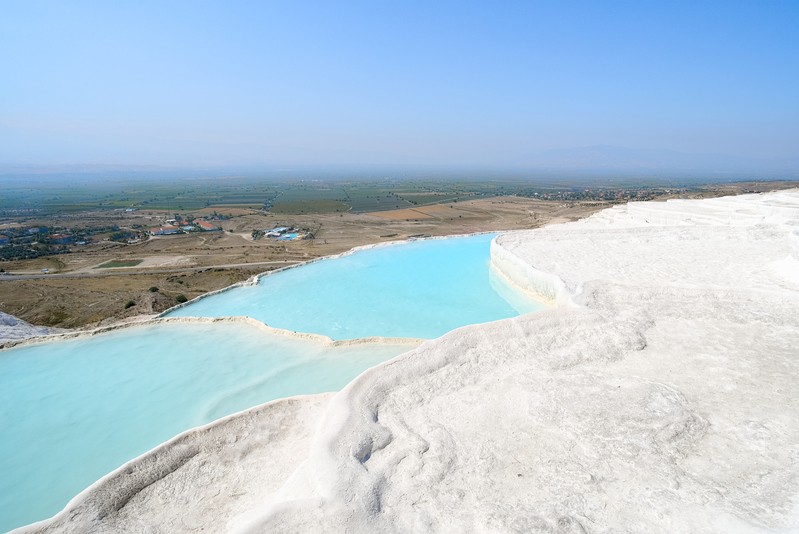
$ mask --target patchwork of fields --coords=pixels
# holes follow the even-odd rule
[[[503,188],[490,183],[424,182],[389,180],[374,182],[346,181],[269,181],[239,178],[212,179],[199,178],[191,180],[109,180],[94,182],[63,180],[37,186],[35,182],[8,183],[0,202],[0,215],[18,215],[28,213],[38,215],[77,213],[95,209],[190,211],[215,208],[225,210],[262,210],[282,214],[300,214],[345,212],[364,213],[415,207],[445,202],[488,197],[504,193]]]

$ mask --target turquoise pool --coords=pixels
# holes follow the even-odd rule
[[[174,323],[133,327],[92,337],[32,345],[0,351],[0,421],[5,433],[0,445],[0,531],[49,517],[62,509],[69,499],[110,471],[181,432],[224,416],[277,398],[340,389],[362,371],[412,348],[407,344],[360,344],[326,349],[318,342],[285,337],[248,323],[220,322],[212,323]],[[234,288],[173,311],[168,316],[249,316],[275,327],[345,339],[372,337],[434,338],[460,326],[506,318],[541,309],[543,305],[517,292],[491,269],[489,257],[491,234],[466,237],[426,240],[376,247],[264,276],[257,285]]]
[[[475,236],[422,240],[361,250],[348,255],[316,262],[262,277],[257,285],[239,287],[201,299],[167,314],[171,316],[199,316],[206,317],[249,316],[277,328],[322,334],[335,339],[348,339],[374,336],[395,337],[434,338],[461,326],[498,320],[542,309],[542,304],[520,294],[490,267],[490,243],[493,233]]]
[[[60,511],[72,497],[115,468],[185,430],[274,399],[296,395],[339,390],[362,371],[412,348],[408,345],[366,344],[325,349],[319,343],[267,333],[263,327],[228,322],[208,324],[166,324],[130,328],[91,337],[26,346],[0,351],[0,423],[4,433],[0,445],[0,532],[48,517]]]

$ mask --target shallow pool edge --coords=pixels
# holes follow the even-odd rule
[[[490,256],[491,266],[495,271],[499,275],[515,289],[531,298],[543,303],[548,307],[572,307],[577,305],[574,300],[575,295],[570,292],[563,280],[555,274],[540,270],[531,265],[502,245],[499,238],[503,236],[498,236],[491,241],[490,248]]]
[[[167,324],[198,324],[237,323],[257,328],[266,334],[310,341],[328,348],[369,344],[402,345],[415,346],[427,340],[421,338],[381,337],[377,336],[340,340],[335,340],[327,336],[320,334],[300,332],[272,327],[263,322],[253,318],[245,316],[211,317],[165,317],[157,316],[149,319],[114,324],[89,330],[81,330],[18,340],[11,340],[0,345],[0,353],[9,349],[74,339],[87,338],[120,330],[127,330],[135,328]]]
[[[130,460],[103,476],[69,500],[62,509],[50,517],[12,529],[7,534],[17,534],[37,532],[49,527],[60,519],[84,505],[91,506],[91,499],[95,497],[99,504],[111,508],[116,511],[120,509],[141,490],[178,469],[192,457],[193,448],[200,448],[203,435],[220,427],[242,420],[248,416],[267,411],[282,403],[296,402],[333,396],[336,392],[296,395],[272,400],[222,417],[206,424],[190,428],[161,443]],[[138,469],[149,474],[150,481],[145,484],[133,482],[126,483],[126,476],[135,475]],[[165,470],[162,463],[179,462],[177,467],[171,470]],[[103,495],[113,495],[117,498],[110,502]],[[159,455],[168,456],[164,460]],[[98,515],[102,519],[102,509]],[[175,450],[181,448],[187,450]]]
[[[176,305],[156,315],[155,318],[164,318],[169,314],[199,301],[237,288],[257,285],[262,278],[289,270],[319,262],[341,258],[366,250],[392,246],[399,246],[419,241],[466,238],[482,235],[493,234],[498,235],[528,230],[507,230],[505,231],[494,231],[474,232],[466,234],[458,234],[412,238],[388,241],[357,246],[337,254],[322,256],[276,269],[256,274],[246,280],[232,284],[223,288],[202,294],[188,301]]]

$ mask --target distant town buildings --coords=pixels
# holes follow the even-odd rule
[[[149,233],[153,236],[164,236],[199,231],[221,231],[221,228],[202,219],[196,219],[190,222],[182,218],[166,220],[165,224],[158,227],[150,228]]]
[[[204,231],[219,231],[222,229],[217,226],[202,219],[198,219],[193,222]]]
[[[291,228],[287,227],[275,227],[275,228],[264,230],[264,236],[268,238],[279,238]]]
[[[312,239],[313,236],[310,232],[292,227],[281,226],[268,229],[263,231],[263,237],[274,239],[281,241],[290,241],[304,239]]]
[[[50,242],[54,244],[59,244],[64,245],[73,243],[76,239],[75,236],[67,234],[51,234],[49,237]]]
[[[138,243],[149,236],[160,237],[196,232],[206,232],[221,231],[221,228],[203,219],[187,218],[176,214],[175,219],[168,220],[157,226],[146,228],[137,224],[127,227],[120,227],[116,225],[71,228],[58,226],[46,226],[40,225],[27,227],[20,224],[5,224],[0,235],[0,261],[31,259],[43,256],[68,253],[78,246],[86,246],[96,242],[112,242],[132,244]]]
[[[158,236],[171,235],[181,233],[181,229],[179,227],[167,224],[162,226],[150,229],[150,234],[154,236]]]

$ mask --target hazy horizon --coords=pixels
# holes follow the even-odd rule
[[[620,2],[396,3],[348,2],[344,5],[321,2],[268,3],[31,1],[6,4],[0,26],[0,65],[6,82],[0,85],[0,165],[5,167],[93,165],[196,168],[278,168],[282,166],[413,167],[504,169],[584,174],[617,173],[658,175],[704,173],[721,175],[796,176],[799,163],[799,4],[787,2],[665,3]]]
[[[638,179],[667,182],[671,180],[714,183],[751,180],[799,180],[799,159],[766,161],[743,157],[707,154],[687,154],[674,151],[652,150],[635,150],[622,147],[593,146],[546,151],[530,156],[526,163],[513,165],[425,164],[398,163],[392,164],[339,164],[213,165],[209,166],[187,165],[64,164],[60,165],[22,164],[14,165],[0,164],[0,177],[41,175],[64,176],[81,176],[176,177],[259,177],[265,179],[345,180],[378,179],[471,179],[581,181]]]

